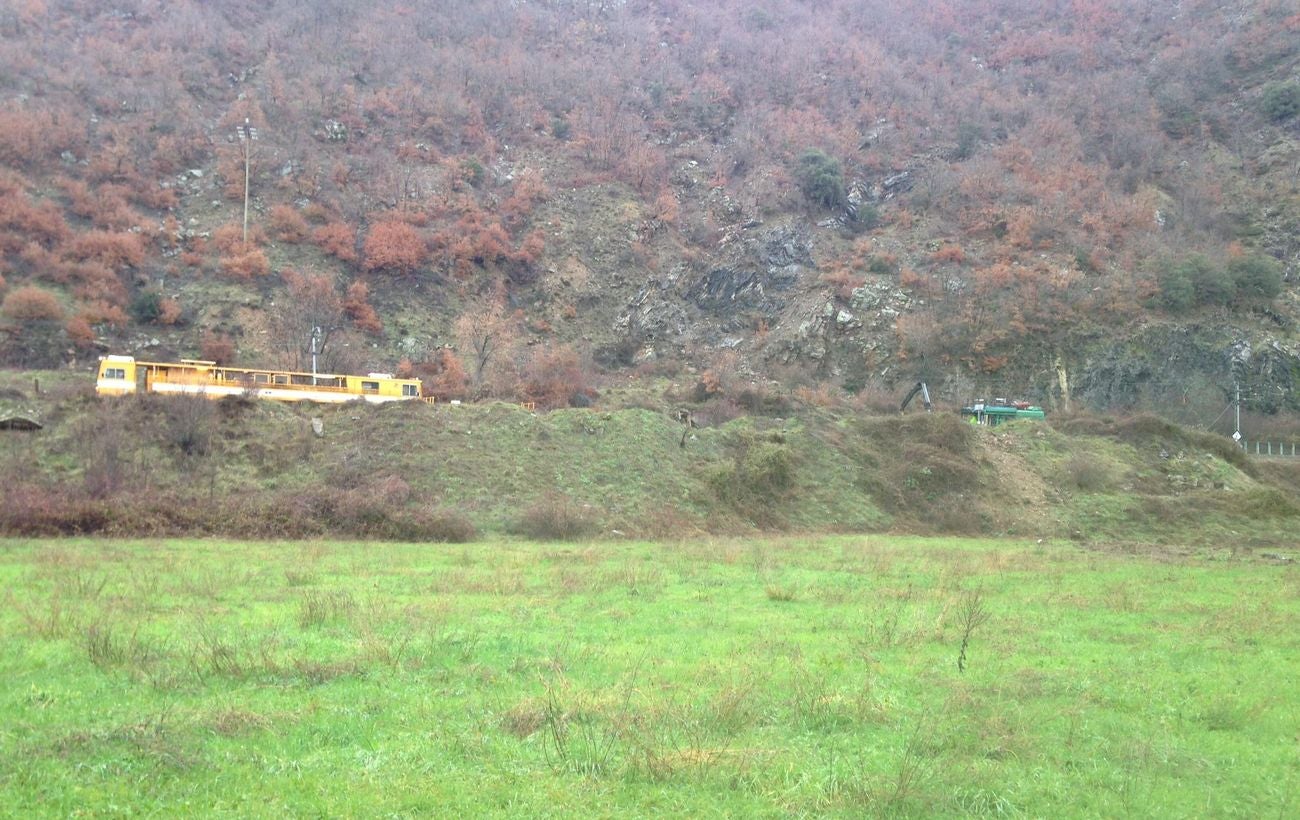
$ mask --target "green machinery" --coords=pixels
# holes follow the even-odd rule
[[[978,401],[961,409],[961,414],[974,424],[996,426],[1004,422],[1017,419],[1027,419],[1042,420],[1046,417],[1043,409],[1023,401],[1011,401],[1001,398],[997,398],[990,401]]]

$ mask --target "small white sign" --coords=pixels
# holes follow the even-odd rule
[[[1239,431],[1235,431],[1232,436],[1232,437],[1235,442],[1239,442],[1242,437]]]

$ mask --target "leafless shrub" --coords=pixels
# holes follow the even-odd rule
[[[529,538],[553,541],[571,541],[584,539],[594,534],[598,525],[593,515],[585,505],[579,505],[561,493],[549,492],[526,509],[514,526],[514,531]]]
[[[179,455],[184,458],[205,456],[210,452],[214,436],[218,411],[217,403],[204,396],[198,395],[177,395],[179,396],[154,397],[150,404],[165,441]]]
[[[967,652],[970,640],[975,630],[988,621],[989,613],[985,605],[982,589],[978,588],[964,592],[958,605],[957,616],[962,635],[960,649],[957,664],[959,671],[965,672]]]

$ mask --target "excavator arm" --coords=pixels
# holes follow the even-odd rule
[[[922,396],[923,405],[926,412],[932,412],[933,407],[926,383],[922,381],[918,381],[901,403],[900,412],[904,412],[909,404],[918,393]]]

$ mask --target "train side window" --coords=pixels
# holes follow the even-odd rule
[[[273,383],[278,384],[289,384],[289,377],[286,375],[274,375],[273,378]]]
[[[264,384],[268,382],[269,378],[268,374],[254,374],[253,379],[254,383]]]
[[[404,384],[402,387],[402,395],[405,397],[415,397],[419,395],[417,385]]]
[[[376,381],[362,381],[361,386],[363,393],[379,393],[379,383]]]

